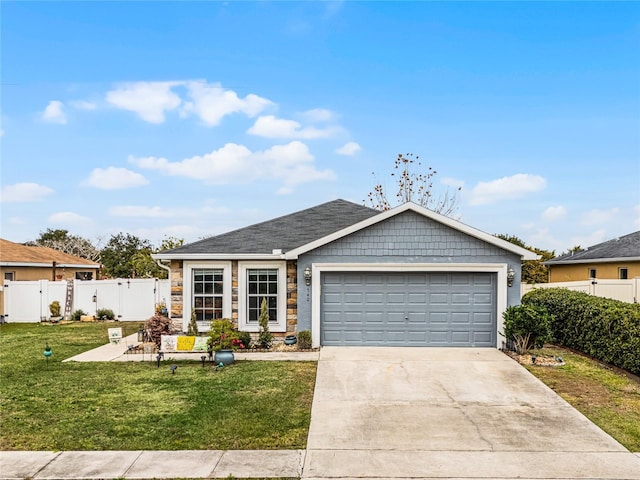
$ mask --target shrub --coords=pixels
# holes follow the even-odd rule
[[[531,305],[510,306],[503,314],[504,322],[504,330],[508,343],[511,343],[519,354],[523,354],[533,348],[541,348],[544,344],[552,339],[550,321],[550,317],[547,311],[543,306]]]
[[[96,312],[96,318],[99,320],[114,320],[115,316],[114,312],[110,309],[102,308],[104,309],[98,309]]]
[[[627,303],[615,300],[592,296],[585,293],[559,288],[534,289],[522,298],[523,304],[541,306],[545,307],[552,316],[551,324],[554,341],[558,343],[580,351],[595,358],[627,370],[636,375],[640,374],[640,305]]]
[[[303,330],[298,333],[297,339],[298,349],[303,350],[312,348],[312,338],[310,330]]]
[[[50,303],[49,308],[52,317],[59,317],[61,312],[61,307],[60,302],[56,300]]]
[[[242,331],[238,333],[238,338],[240,342],[241,342],[243,347],[247,349],[251,348],[252,340],[252,338],[250,332]]]
[[[174,333],[173,325],[171,319],[162,315],[157,314],[147,319],[143,328],[145,341],[154,342],[159,348],[161,341],[161,335],[169,335]]]
[[[217,351],[225,349],[230,349],[235,350],[239,347],[238,332],[233,327],[231,320],[227,319],[220,319],[212,321],[210,329],[207,343],[208,349]]]
[[[70,320],[75,321],[80,321],[81,317],[85,315],[87,315],[88,314],[81,309],[77,309],[73,311],[70,316]]]
[[[261,310],[259,318],[259,333],[257,342],[260,347],[265,349],[269,349],[273,341],[273,336],[269,329],[269,320],[268,307],[266,298],[263,298],[261,305]]]

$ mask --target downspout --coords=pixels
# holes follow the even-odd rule
[[[156,260],[157,265],[168,272],[168,278],[170,281],[170,275],[171,271],[170,267],[162,263],[162,260],[158,260],[160,259]]]
[[[162,260],[158,259],[156,262],[158,266],[167,271],[168,275],[168,279],[170,283],[171,281],[171,271],[170,267],[162,263]],[[171,296],[170,294],[169,303],[167,306],[167,315],[170,319],[171,317]]]

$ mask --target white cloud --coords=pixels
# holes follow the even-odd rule
[[[110,104],[118,108],[134,112],[144,120],[151,123],[163,123],[165,120],[165,112],[174,110],[180,106],[182,101],[178,95],[171,90],[171,88],[182,83],[180,82],[136,82],[122,85],[114,90],[107,92],[106,101]]]
[[[157,157],[136,158],[130,155],[129,161],[141,168],[156,170],[167,175],[187,177],[202,180],[208,184],[214,185],[252,182],[259,179],[272,179],[282,181],[285,188],[291,188],[296,185],[302,183],[336,178],[331,170],[318,171],[314,164],[314,158],[304,143],[296,141],[283,145],[276,145],[264,151],[251,152],[246,146],[230,143],[209,153],[192,157],[176,162],[170,162],[167,158]]]
[[[157,218],[167,218],[183,216],[189,212],[156,206],[152,207],[144,206],[114,206],[109,209],[109,215],[121,217],[134,217]]]
[[[142,175],[125,168],[109,167],[105,169],[96,168],[92,171],[89,177],[85,182],[86,185],[103,190],[110,190],[123,189],[145,185],[149,183],[147,179]]]
[[[259,114],[267,107],[274,105],[270,100],[260,97],[254,94],[250,94],[241,99],[233,90],[226,90],[218,83],[213,83],[209,84],[204,81],[191,81],[185,83],[190,97],[192,101],[185,103],[182,114],[193,113],[199,117],[204,123],[210,126],[214,126],[218,125],[224,116],[234,113],[243,113],[252,118]]]
[[[47,106],[41,116],[42,120],[43,120],[49,123],[66,124],[67,122],[66,114],[64,112],[64,105],[62,102],[55,100],[51,100]]]
[[[34,183],[24,182],[26,183],[19,183],[3,187],[0,195],[2,203],[17,202],[35,202],[40,201],[45,197],[55,192],[54,190],[48,187]]]
[[[546,186],[546,179],[538,175],[526,174],[517,174],[509,177],[505,177],[487,182],[480,182],[472,189],[471,194],[470,205],[476,205],[491,204],[503,200],[520,198],[530,193],[534,193],[543,190]]]
[[[335,113],[330,110],[326,109],[316,108],[318,109],[311,109],[302,113],[301,116],[303,118],[307,121],[313,123],[329,122],[335,119]]]
[[[70,105],[77,109],[82,110],[89,110],[89,111],[98,109],[97,108],[97,103],[81,100],[78,100],[70,102]]]
[[[349,142],[335,150],[335,153],[346,156],[351,156],[360,151],[361,151],[361,148],[359,144],[355,142]]]
[[[72,212],[60,212],[52,214],[48,218],[48,222],[52,224],[68,226],[72,226],[81,225],[92,223],[91,219]]]
[[[551,206],[546,209],[542,214],[542,219],[549,221],[557,221],[562,220],[566,217],[567,213],[567,209],[563,206]]]
[[[320,129],[315,127],[308,127],[302,128],[301,124],[294,120],[281,119],[271,115],[259,117],[253,126],[248,129],[246,133],[267,138],[294,139],[307,139],[328,138],[341,131],[340,127],[332,126]]]
[[[152,82],[137,82],[124,84],[106,94],[107,102],[118,108],[135,112],[144,120],[151,123],[164,123],[166,113],[180,108],[179,113],[182,118],[191,114],[196,115],[206,124],[210,126],[217,126],[224,116],[236,113],[243,113],[249,117],[255,117],[267,107],[275,104],[269,100],[250,93],[242,99],[233,90],[225,89],[218,83],[208,83],[203,80],[190,80],[186,81]],[[181,88],[186,95],[188,99],[182,98],[175,89]]]
[[[581,220],[582,225],[590,226],[605,223],[613,219],[619,213],[619,209],[614,207],[608,210],[594,209],[591,210],[582,215]]]
[[[633,208],[634,212],[635,218],[634,222],[635,228],[640,228],[640,204],[638,205],[637,205]]]

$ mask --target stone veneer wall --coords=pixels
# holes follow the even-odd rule
[[[287,307],[286,320],[287,324],[286,335],[291,334],[295,334],[297,330],[297,261],[287,261]]]
[[[170,276],[171,299],[170,306],[170,315],[174,328],[181,331],[183,328],[182,322],[183,310],[183,261],[172,260],[170,264],[171,271]]]
[[[297,329],[297,261],[288,261],[286,269],[286,285],[287,293],[286,324],[287,326],[286,333],[273,333],[276,338],[291,334],[295,334]],[[183,262],[175,260],[171,262],[171,318],[183,318],[183,296],[184,288],[183,284],[184,280],[183,275]],[[231,319],[236,329],[238,325],[238,261],[232,261],[232,312]],[[181,322],[179,327],[182,328]]]

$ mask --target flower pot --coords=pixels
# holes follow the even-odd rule
[[[221,349],[223,350],[216,351],[214,356],[214,360],[216,364],[231,365],[234,361],[234,352],[230,349]]]

